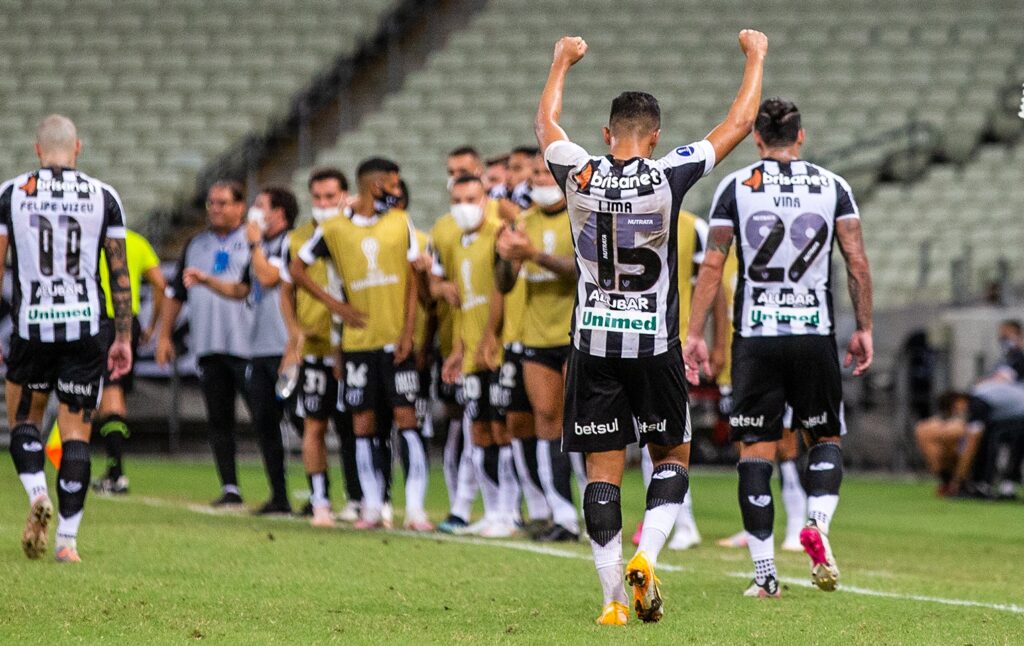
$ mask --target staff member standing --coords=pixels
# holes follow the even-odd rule
[[[286,486],[284,449],[280,427],[286,405],[276,397],[276,380],[285,366],[295,364],[298,357],[283,358],[288,342],[288,330],[281,314],[280,297],[281,273],[287,261],[288,235],[298,215],[298,203],[293,193],[285,188],[269,187],[261,191],[249,211],[245,233],[252,260],[240,283],[218,278],[200,269],[190,267],[185,270],[184,281],[187,288],[200,283],[225,297],[245,301],[252,312],[251,327],[249,334],[251,357],[246,373],[246,388],[253,427],[258,439],[272,497],[256,511],[260,514],[291,513]]]
[[[236,446],[235,442],[236,396],[245,393],[245,372],[251,352],[250,337],[237,331],[250,329],[252,313],[243,302],[228,298],[201,284],[185,285],[186,269],[197,269],[226,282],[242,282],[250,262],[249,247],[242,221],[245,210],[243,188],[235,182],[219,181],[210,187],[206,204],[210,227],[193,237],[186,245],[175,278],[168,287],[156,356],[158,364],[165,365],[175,357],[171,336],[175,322],[185,301],[189,303],[190,344],[198,359],[201,386],[207,411],[209,437],[222,487],[222,495],[212,502],[213,506],[236,506],[242,504],[236,472]]]

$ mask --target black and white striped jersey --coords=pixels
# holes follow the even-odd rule
[[[12,302],[15,331],[22,339],[49,342],[75,341],[98,334],[100,318],[104,315],[105,297],[99,279],[100,252],[107,238],[125,238],[126,233],[123,207],[116,191],[108,185],[74,169],[43,168],[6,181],[0,188],[0,234],[8,238],[12,256],[14,293]]]
[[[712,205],[710,226],[731,226],[735,233],[739,266],[734,305],[734,328],[743,337],[798,335],[828,335],[833,333],[834,321],[831,288],[831,256],[834,243],[836,222],[846,218],[859,218],[859,211],[847,183],[840,176],[807,161],[782,162],[766,158],[730,174],[719,185]]]
[[[683,196],[694,183],[712,170],[715,164],[715,149],[705,140],[677,148],[658,160],[638,158],[618,162],[609,156],[592,156],[581,147],[565,140],[552,143],[545,151],[545,159],[566,196],[572,230],[578,275],[576,299],[571,332],[575,348],[590,355],[613,358],[652,357],[679,346],[678,241],[677,220]]]

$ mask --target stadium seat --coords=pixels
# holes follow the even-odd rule
[[[1008,81],[1014,51],[1024,43],[1024,35],[1004,24],[1012,10],[951,3],[897,11],[881,0],[867,0],[830,8],[829,20],[807,13],[799,3],[778,3],[762,8],[739,2],[717,3],[713,12],[693,0],[646,2],[642,18],[647,36],[630,42],[623,38],[622,4],[611,1],[591,3],[582,17],[578,7],[533,0],[507,0],[487,5],[426,60],[384,104],[389,115],[377,113],[365,118],[355,131],[343,133],[334,146],[344,150],[370,150],[361,145],[348,148],[349,140],[378,146],[404,140],[424,142],[425,149],[416,151],[416,181],[411,183],[418,218],[445,210],[443,157],[448,149],[464,143],[475,144],[488,154],[513,145],[533,142],[532,117],[555,39],[566,30],[580,29],[591,48],[580,72],[569,75],[564,120],[571,137],[597,150],[609,100],[623,88],[649,89],[659,97],[663,108],[663,142],[698,138],[725,115],[743,65],[735,49],[735,28],[756,23],[773,41],[766,73],[766,93],[794,96],[804,108],[808,139],[807,153],[812,159],[921,119],[943,131],[939,153],[961,162],[967,159],[983,133],[996,100],[995,90]],[[853,177],[865,191],[875,185],[877,173],[893,146],[860,152]],[[741,163],[740,155],[754,155],[752,147],[744,147],[709,179],[696,185],[687,200],[693,210],[704,212],[717,178]],[[350,156],[326,148],[317,159],[354,162]],[[675,48],[664,45],[678,41],[679,25],[686,23],[688,38]],[[922,161],[918,158],[900,167],[905,176],[917,171]],[[305,167],[296,172],[296,184],[309,173]],[[403,151],[400,161],[414,157],[412,152]],[[994,39],[1002,46],[987,46]]]
[[[290,97],[309,83],[315,70],[330,65],[338,56],[354,51],[362,39],[372,34],[381,15],[395,4],[395,0],[364,0],[346,3],[342,12],[334,1],[296,0],[284,6],[273,0],[254,0],[243,5],[227,0],[178,0],[156,3],[146,0],[34,0],[3,12],[0,22],[5,35],[0,41],[0,57],[6,62],[0,78],[5,114],[19,117],[17,130],[0,124],[0,134],[6,154],[0,162],[0,173],[7,178],[36,163],[30,144],[35,123],[48,112],[62,111],[76,120],[86,148],[82,161],[95,176],[117,178],[117,183],[160,188],[131,190],[133,218],[192,190],[196,171],[254,128],[260,128],[289,105]],[[188,160],[188,174],[171,169],[152,170],[153,158]],[[124,165],[135,162],[120,153],[126,141],[139,148],[139,168]],[[60,16],[60,30],[54,31],[54,16]]]

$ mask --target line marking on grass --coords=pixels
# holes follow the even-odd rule
[[[591,556],[574,551],[538,544],[435,533],[426,533],[403,530],[374,530],[378,534],[417,539],[510,549],[528,553],[567,559],[591,561]],[[177,502],[161,498],[134,496],[95,496],[94,499],[139,504],[150,507],[176,509],[205,515],[278,521],[292,524],[307,523],[301,518],[281,515],[257,517],[240,510],[219,510],[196,503]],[[915,594],[884,591],[844,584],[836,589],[840,592],[889,599],[930,603],[952,606],[981,608],[1024,615],[1024,606],[1007,603],[995,603]],[[792,577],[779,577],[780,582],[807,588],[815,587],[809,580]],[[671,564],[663,563],[656,566],[659,570],[671,572],[685,572],[693,569]],[[726,577],[749,579],[751,573],[735,572],[721,572]],[[352,528],[339,524],[335,529],[355,533]],[[364,535],[369,532],[357,532]]]

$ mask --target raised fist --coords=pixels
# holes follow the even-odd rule
[[[768,43],[766,35],[760,31],[749,29],[744,29],[739,34],[738,38],[741,49],[746,56],[759,55],[763,56],[767,53]]]
[[[580,37],[567,36],[562,38],[556,43],[554,55],[554,61],[565,63],[570,66],[576,63],[584,57],[588,47],[585,41]]]

